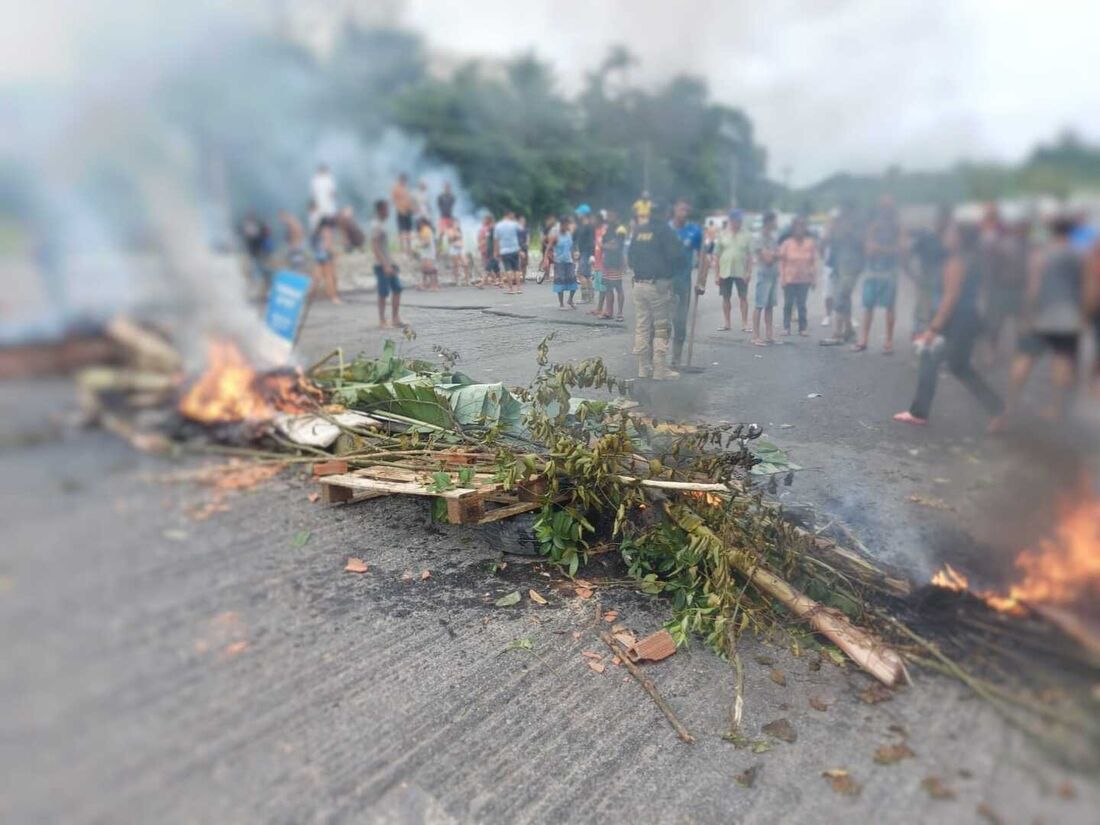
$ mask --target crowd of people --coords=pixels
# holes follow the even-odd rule
[[[755,232],[740,209],[702,225],[691,220],[693,204],[681,197],[663,210],[643,191],[624,222],[613,208],[595,210],[585,203],[542,224],[535,281],[547,280],[562,312],[586,305],[599,320],[624,321],[626,279],[631,280],[639,377],[666,380],[678,378],[693,309],[713,284],[722,303],[722,332],[733,331],[735,319],[753,347],[776,345],[776,309],[781,304],[779,335],[810,337],[809,298],[812,290],[823,287],[827,334],[817,343],[867,353],[880,315],[882,319],[881,353],[894,354],[899,280],[906,276],[914,285],[913,347],[919,358],[918,384],[910,408],[894,416],[898,422],[919,426],[928,422],[941,364],[965,385],[989,414],[991,431],[1001,430],[1012,417],[1035,363],[1045,355],[1051,358],[1053,386],[1048,414],[1061,417],[1079,368],[1080,343],[1088,333],[1100,339],[1100,247],[1083,220],[1065,214],[1046,221],[1002,219],[995,206],[988,206],[980,221],[957,220],[943,207],[931,227],[907,229],[892,198],[884,195],[872,208],[843,203],[825,224],[812,226],[807,215],[795,215],[783,228],[773,211],[758,216]],[[499,288],[505,294],[521,294],[529,274],[530,237],[525,216],[508,209],[500,218],[484,212],[478,225],[475,250],[467,250],[450,183],[433,198],[424,180],[413,187],[402,173],[385,199],[376,200],[368,233],[361,231],[350,206],[339,207],[335,178],[323,164],[311,179],[309,209],[305,227],[290,211],[279,211],[287,266],[311,273],[330,300],[339,302],[334,258],[341,236],[345,252],[362,250],[373,256],[381,326],[400,325],[400,262],[417,270],[417,288],[439,291],[441,274],[449,274],[452,284]],[[250,213],[239,228],[257,277],[264,278],[274,242],[266,223]],[[997,360],[1010,331],[1016,342],[1004,399],[983,375]],[[396,237],[391,246],[389,224],[392,204]]]

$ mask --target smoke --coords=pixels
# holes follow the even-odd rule
[[[44,86],[22,82],[0,89],[0,115],[6,128],[0,141],[0,229],[8,229],[1,254],[10,289],[0,308],[0,344],[55,337],[80,326],[93,326],[121,311],[155,317],[175,328],[179,339],[197,346],[208,332],[229,333],[252,345],[263,339],[258,308],[248,302],[249,284],[237,254],[234,224],[246,210],[256,210],[278,236],[274,211],[283,207],[305,218],[310,176],[319,162],[327,163],[337,176],[340,203],[351,205],[364,220],[368,203],[385,196],[398,172],[427,182],[434,196],[449,181],[457,197],[457,212],[470,230],[475,209],[454,170],[428,161],[421,143],[388,124],[382,114],[333,109],[342,89],[334,88],[328,59],[280,32],[278,12],[262,15],[255,4],[229,11],[201,1],[186,14],[170,15],[177,25],[169,42],[157,14],[121,15],[124,4],[110,4],[75,53],[72,71]],[[370,104],[359,96],[353,106]]]

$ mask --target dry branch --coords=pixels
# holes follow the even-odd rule
[[[618,644],[609,633],[601,633],[601,639],[610,649],[649,695],[665,716],[681,740],[687,743],[694,743],[695,739],[686,729],[670,706],[647,676],[641,672],[640,668],[629,659],[625,649]]]

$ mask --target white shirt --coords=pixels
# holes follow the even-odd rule
[[[334,177],[329,172],[316,172],[311,180],[311,191],[312,197],[322,217],[333,217],[337,214],[336,193],[336,183]]]

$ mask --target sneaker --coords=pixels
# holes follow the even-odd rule
[[[660,373],[654,372],[653,379],[661,381],[670,380],[674,380],[680,378],[681,374],[677,371],[671,369],[667,369]]]
[[[652,367],[646,367],[640,365],[638,369],[638,378],[648,379],[653,377],[653,372]]]
[[[831,326],[833,322],[831,316],[827,316],[822,319],[821,324],[822,327],[827,327]]]

